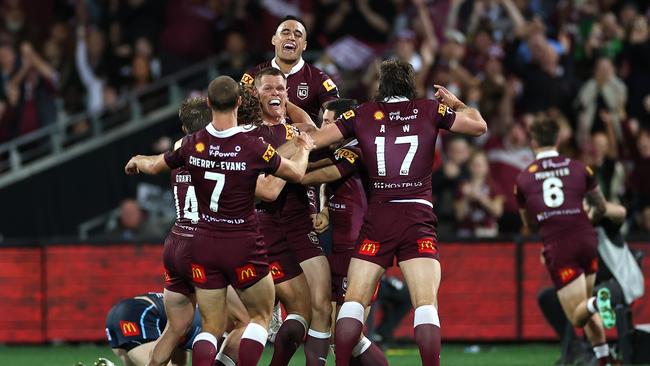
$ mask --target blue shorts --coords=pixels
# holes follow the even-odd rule
[[[148,301],[141,299],[130,298],[121,301],[112,307],[106,319],[106,334],[111,348],[119,348],[128,351],[138,346],[158,339],[165,327],[167,320],[164,310]]]

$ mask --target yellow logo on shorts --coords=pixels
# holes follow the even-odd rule
[[[328,79],[324,81],[322,85],[323,85],[327,92],[328,92],[336,88],[336,86],[332,80],[330,79]]]
[[[378,253],[380,245],[380,243],[376,241],[372,241],[368,239],[364,239],[362,242],[358,251],[359,254],[364,255],[370,256],[374,256]]]
[[[273,147],[269,144],[265,152],[262,157],[266,162],[270,162],[271,158],[275,155],[276,151]]]
[[[567,267],[560,270],[559,271],[559,275],[562,283],[565,284],[569,282],[575,276],[576,272],[574,268]]]
[[[240,81],[245,84],[249,85],[253,84],[254,80],[254,77],[247,73],[246,74],[245,72]]]

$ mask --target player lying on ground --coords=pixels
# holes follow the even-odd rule
[[[222,334],[225,328],[226,287],[229,283],[236,289],[249,314],[251,321],[243,334],[238,356],[240,365],[256,365],[260,358],[267,338],[267,329],[273,310],[274,290],[266,259],[266,247],[257,234],[257,220],[254,210],[254,193],[258,175],[267,172],[293,182],[301,180],[306,168],[308,153],[314,147],[308,137],[300,135],[301,145],[291,161],[278,155],[273,147],[245,133],[244,129],[237,126],[237,110],[241,102],[239,85],[229,77],[218,77],[210,83],[208,90],[208,101],[212,111],[212,122],[204,129],[185,138],[181,147],[175,151],[156,156],[137,156],[131,159],[124,170],[129,174],[139,173],[156,174],[172,169],[187,166],[195,186],[199,211],[199,221],[190,247],[180,251],[177,257],[182,257],[186,268],[192,268],[192,281],[195,288],[197,302],[201,313],[203,332],[197,336],[193,346],[192,364],[196,366],[212,365],[217,352],[216,338]]]
[[[598,267],[597,236],[589,218],[583,208],[583,198],[594,208],[594,219],[598,221],[606,211],[606,202],[598,187],[597,181],[591,169],[580,162],[559,155],[556,148],[558,140],[559,125],[553,120],[538,120],[531,126],[532,146],[537,159],[519,174],[515,188],[515,192],[520,208],[522,220],[529,228],[538,229],[544,245],[543,255],[547,269],[555,285],[560,302],[567,317],[573,326],[583,328],[592,345],[600,366],[609,365],[611,361],[603,327],[610,328],[615,325],[615,315],[611,307],[609,290],[605,287],[599,290],[596,297],[591,297]]]

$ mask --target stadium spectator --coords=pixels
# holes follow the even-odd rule
[[[433,202],[439,209],[439,218],[454,222],[453,201],[457,188],[461,182],[469,177],[468,165],[468,161],[472,153],[472,148],[465,137],[459,136],[451,136],[444,145],[444,164],[432,173],[432,182]]]
[[[470,158],[468,164],[469,176],[465,180],[460,182],[456,194],[456,199],[454,205],[456,218],[458,222],[457,235],[464,238],[473,237],[487,238],[498,236],[498,226],[497,222],[503,212],[505,194],[495,188],[490,176],[488,161],[484,152],[478,150]]]
[[[101,237],[109,238],[115,240],[137,241],[160,237],[162,232],[149,223],[145,214],[136,200],[132,199],[124,199],[120,205],[120,213],[118,226]]]
[[[225,45],[223,50],[218,54],[217,67],[222,74],[227,75],[236,79],[240,77],[252,63],[252,59],[246,44],[245,37],[243,33],[237,30],[231,30],[225,37]]]
[[[587,155],[583,157],[583,161],[593,169],[602,191],[607,200],[611,202],[618,202],[624,193],[624,185],[625,173],[623,165],[618,159],[618,152],[616,140],[612,133],[596,132],[591,137],[590,149],[585,151]],[[608,126],[611,126],[611,119],[608,120]]]

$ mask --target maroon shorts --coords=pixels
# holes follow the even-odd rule
[[[595,230],[591,228],[585,230],[578,230],[575,232],[565,233],[562,237],[544,238],[544,249],[543,253],[546,267],[557,290],[562,288],[584,273],[586,275],[596,273],[598,269],[598,250],[597,252],[598,240]]]
[[[392,266],[395,257],[400,262],[415,258],[426,258],[439,259],[436,230],[436,218],[431,207],[420,203],[398,203],[386,202],[369,204],[364,223],[354,252],[353,257],[374,263],[384,268]]]
[[[220,289],[231,285],[235,288],[243,289],[252,286],[269,273],[269,269],[266,246],[261,235],[255,232],[244,232],[234,234],[211,236],[203,233],[194,235],[191,253],[192,257],[191,270],[191,276],[195,287],[206,289]]]
[[[187,296],[194,292],[194,288],[191,275],[191,247],[193,239],[193,234],[187,234],[170,232],[166,238],[164,244],[163,258],[164,268],[164,288],[170,291],[183,294]]]
[[[354,250],[352,249],[348,251],[332,252],[328,257],[331,274],[331,287],[332,291],[331,296],[331,300],[339,305],[343,303],[347,289],[347,274],[350,261]]]
[[[282,215],[280,218],[281,228],[291,250],[294,254],[299,263],[315,257],[324,255],[318,236],[313,230],[313,223],[308,211],[303,214],[295,215]]]
[[[275,285],[291,279],[303,273],[303,272],[296,257],[290,248],[281,225],[274,215],[265,213],[258,213],[258,217],[260,224],[260,231],[264,237],[264,241],[267,246],[269,266]]]

